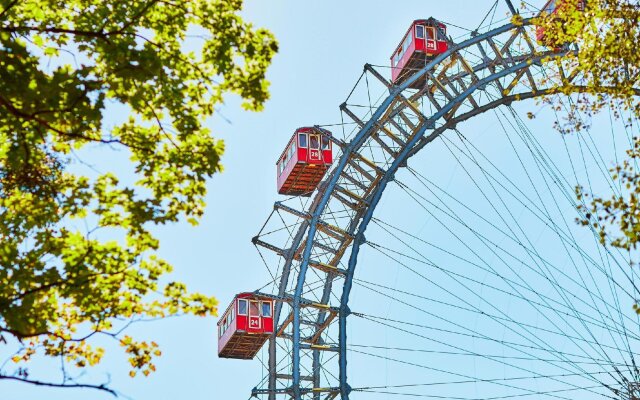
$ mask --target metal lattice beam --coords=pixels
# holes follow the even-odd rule
[[[371,74],[390,94],[369,114],[359,115],[345,103],[340,109],[360,127],[349,143],[331,137],[342,153],[306,210],[301,211],[277,202],[275,208],[296,219],[296,231],[283,243],[273,244],[265,237],[254,238],[254,243],[273,251],[284,259],[280,278],[274,317],[279,322],[283,307],[287,307],[286,318],[269,341],[269,376],[267,387],[253,390],[255,396],[268,396],[269,400],[284,396],[296,399],[349,398],[347,359],[347,318],[351,312],[348,305],[360,247],[365,241],[365,232],[385,189],[398,169],[406,165],[407,160],[444,132],[459,123],[489,110],[512,102],[555,93],[579,92],[585,89],[576,83],[579,74],[561,61],[573,51],[569,47],[556,51],[538,47],[532,39],[532,19],[524,19],[521,26],[508,24],[485,33],[475,35],[459,44],[451,43],[448,51],[436,57],[399,86],[394,86],[370,65],[365,65],[364,74]],[[322,364],[322,354],[338,352],[338,382],[322,382],[321,369],[333,367]],[[278,355],[278,340],[288,342],[286,348],[291,350]],[[312,285],[309,275],[310,266],[316,278],[321,276],[321,284]],[[409,88],[420,79],[427,83],[418,91]],[[329,305],[332,296],[340,298],[340,306],[334,307]],[[541,73],[558,79],[535,80]],[[350,248],[347,265],[340,264]],[[511,2],[506,0],[513,14],[517,13]],[[340,210],[340,218],[335,215],[335,209]],[[343,280],[341,288],[337,282]]]

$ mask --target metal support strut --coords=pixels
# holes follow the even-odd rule
[[[451,44],[448,51],[435,57],[398,87],[390,84],[370,66],[364,67],[383,84],[389,93],[366,118],[350,111],[344,103],[342,109],[360,128],[348,144],[331,138],[341,149],[342,154],[309,207],[301,212],[278,202],[276,208],[298,219],[298,232],[286,244],[272,245],[256,237],[254,243],[275,252],[285,259],[278,293],[271,296],[278,301],[274,313],[277,329],[269,341],[269,384],[253,391],[254,395],[267,396],[269,400],[279,397],[291,397],[296,400],[348,399],[352,390],[348,382],[347,343],[347,321],[351,312],[348,305],[360,249],[365,242],[365,232],[385,189],[394,179],[396,171],[406,165],[407,160],[444,132],[459,123],[501,105],[563,90],[580,91],[570,72],[562,70],[561,82],[548,81],[548,87],[529,85],[528,79],[542,66],[543,60],[554,61],[568,54],[568,50],[539,51],[532,45],[514,52],[517,44],[523,42],[530,43],[529,31],[523,28],[534,25],[531,18],[524,18],[519,29],[511,23],[471,37],[461,43]],[[321,381],[322,352],[337,352],[338,376],[333,382]],[[334,221],[327,218],[331,201],[357,202],[346,214],[350,217]],[[308,267],[316,274],[324,274],[325,282],[311,294],[306,289]],[[289,341],[290,354],[284,354],[286,363],[280,367],[276,352],[276,339]],[[359,153],[369,142],[384,155],[384,163]],[[344,279],[338,307],[329,304],[335,279]],[[338,327],[338,344],[332,343],[323,335],[336,320]],[[421,97],[434,98],[426,116],[417,102]],[[408,89],[419,79],[424,78],[428,85],[416,92]],[[290,310],[281,325],[282,306],[285,302]],[[346,268],[340,261],[350,246],[351,250]],[[512,14],[519,14],[511,0],[505,0]],[[478,91],[488,92],[494,96],[472,96]],[[475,59],[464,56],[477,47]],[[290,381],[280,387],[277,381]],[[507,40],[493,40],[508,35]]]
[[[505,0],[509,8],[511,13],[514,15],[518,14],[517,10],[516,10],[511,1],[512,0]]]

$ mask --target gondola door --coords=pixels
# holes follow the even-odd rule
[[[437,36],[435,27],[430,26],[426,26],[426,47],[428,51],[435,51],[437,50],[436,39]]]
[[[248,320],[249,322],[249,331],[259,331],[262,327],[262,323],[260,313],[260,305],[259,301],[250,300]]]
[[[320,161],[321,159],[320,142],[320,136],[317,134],[310,134],[309,137],[309,161]]]

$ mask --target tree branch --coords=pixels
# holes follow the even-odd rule
[[[78,139],[105,144],[119,144],[123,146],[136,149],[142,151],[152,153],[154,150],[150,148],[145,148],[126,143],[118,139],[110,139],[94,138],[88,137],[76,132],[65,132],[56,128],[43,119],[37,117],[36,114],[28,114],[17,108],[10,102],[6,99],[0,96],[0,105],[7,109],[10,113],[19,118],[37,122],[42,126],[62,136],[69,138]]]
[[[0,31],[12,33],[21,32],[27,32],[50,33],[66,33],[78,36],[82,36],[102,39],[110,43],[111,43],[108,37],[110,33],[106,32],[84,31],[80,30],[57,28],[42,28],[27,26],[18,26],[16,27],[0,27]]]
[[[97,385],[89,384],[61,384],[30,379],[13,376],[4,375],[0,374],[0,380],[11,380],[26,383],[32,384],[38,386],[52,387],[59,388],[87,388],[99,390],[109,393],[115,397],[118,397],[117,393],[113,390],[109,388],[104,384]]]
[[[132,25],[139,19],[154,5],[160,1],[161,0],[151,0],[143,7],[141,9],[137,14],[132,17],[130,21],[125,24],[122,28],[117,31],[113,32],[114,33],[122,33]]]
[[[4,17],[9,10],[17,4],[19,0],[14,0],[4,8],[0,14],[0,18]]]
[[[161,0],[151,0],[143,7],[120,29],[113,31],[105,31],[101,29],[100,31],[92,31],[57,28],[53,27],[47,28],[42,28],[30,26],[4,27],[0,27],[0,31],[8,32],[12,33],[17,32],[59,33],[65,33],[73,35],[89,37],[102,39],[110,43],[109,36],[125,34],[125,31],[140,19],[153,5],[157,4]],[[12,7],[19,1],[15,0],[0,13],[0,18]]]

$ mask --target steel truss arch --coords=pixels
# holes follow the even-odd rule
[[[458,44],[451,43],[448,51],[438,56],[400,86],[392,86],[373,66],[365,65],[365,71],[387,87],[389,94],[371,114],[357,115],[345,102],[340,109],[361,128],[348,143],[332,137],[342,153],[306,210],[299,211],[281,202],[275,203],[274,210],[295,219],[297,231],[292,232],[286,244],[272,243],[263,231],[253,239],[254,244],[275,252],[283,261],[278,290],[273,296],[279,300],[273,314],[280,325],[269,342],[269,377],[264,387],[253,389],[253,396],[273,400],[282,394],[297,399],[348,399],[350,391],[347,372],[347,318],[351,313],[348,304],[360,248],[365,241],[365,232],[385,189],[393,180],[397,170],[406,165],[408,159],[447,130],[455,128],[456,124],[499,106],[544,95],[581,92],[580,77],[566,55],[576,50],[569,47],[556,51],[539,47],[532,37],[533,19],[524,19],[516,25],[510,23],[485,33],[476,35]],[[339,374],[336,384],[323,387],[321,383],[321,353],[337,353]],[[315,298],[309,298],[309,266],[322,278],[314,290]],[[330,305],[337,278],[344,280],[339,305]],[[327,343],[322,337],[337,321],[338,343]],[[381,155],[378,160],[365,156],[362,150],[372,143]],[[341,218],[329,217],[332,203],[343,205],[345,210]],[[415,91],[407,88],[419,80],[425,83],[422,90]],[[417,105],[418,100],[424,102],[435,112],[427,113]],[[341,260],[350,249],[347,265],[340,267]],[[280,359],[278,341],[287,341],[290,345],[280,347]],[[288,314],[282,319],[283,306],[289,308]],[[311,368],[301,368],[304,362]]]

